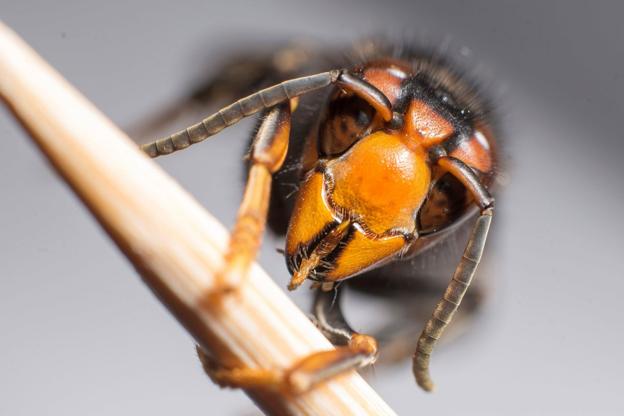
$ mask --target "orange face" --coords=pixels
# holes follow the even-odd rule
[[[433,168],[429,160],[429,149],[446,141],[455,134],[455,125],[426,100],[413,95],[404,87],[410,75],[409,68],[401,62],[383,61],[367,65],[361,72],[361,77],[386,95],[400,119],[386,122],[361,100],[338,89],[332,96],[327,115],[319,130],[319,142],[307,147],[315,152],[312,158],[309,151],[304,157],[310,170],[302,182],[289,225],[286,240],[286,253],[289,270],[294,274],[290,289],[299,285],[307,278],[324,282],[343,280],[394,259],[407,252],[411,244],[418,236],[419,213],[440,176],[440,172]],[[454,149],[456,156],[476,160],[481,168],[489,169],[491,162],[486,156],[488,151],[466,141]]]
[[[306,259],[316,261],[316,267],[312,267],[310,277],[315,275],[325,281],[334,281],[349,277],[381,263],[400,253],[415,232],[415,217],[429,189],[431,176],[424,149],[408,137],[396,132],[392,134],[378,131],[359,140],[343,155],[318,166],[302,183],[287,234],[286,255],[294,260],[293,269],[309,263]],[[331,232],[346,223],[344,230],[331,241],[326,238]],[[329,243],[325,249],[322,243]]]

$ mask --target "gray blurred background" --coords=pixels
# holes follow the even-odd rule
[[[499,199],[499,212],[482,275],[494,283],[484,314],[468,334],[434,355],[433,369],[439,392],[429,396],[415,387],[408,361],[391,367],[376,366],[368,380],[400,415],[495,414],[529,415],[624,414],[622,346],[624,340],[620,294],[624,287],[622,267],[623,204],[622,119],[624,112],[624,34],[621,2],[572,1],[429,1],[349,1],[265,2],[137,1],[119,5],[80,1],[33,2],[0,2],[1,17],[117,124],[129,128],[177,99],[205,69],[216,68],[226,51],[261,42],[269,43],[307,36],[330,45],[351,42],[366,34],[418,32],[472,49],[485,85],[491,85],[503,115],[509,183]],[[0,415],[29,415],[192,414],[244,416],[258,413],[242,392],[218,389],[201,373],[190,338],[143,285],[138,276],[66,186],[57,178],[4,108],[0,113]],[[242,189],[240,166],[250,124],[246,123],[195,149],[158,161],[226,225],[232,225]],[[275,250],[281,243],[268,235],[259,261],[284,286],[288,277],[283,260]],[[292,295],[306,309],[309,302],[306,289]],[[358,305],[348,315],[358,315]]]

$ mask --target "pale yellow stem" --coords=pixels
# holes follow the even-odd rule
[[[79,196],[141,274],[144,280],[199,344],[226,365],[242,364],[254,367],[283,368],[311,352],[332,348],[329,343],[262,270],[255,264],[243,290],[225,300],[218,309],[206,301],[206,295],[214,285],[214,273],[220,269],[228,235],[225,229],[153,162],[139,151],[138,147],[8,28],[0,23],[0,94],[56,169]],[[249,393],[267,414],[314,415],[390,415],[395,414],[356,373],[352,372],[301,396],[290,398],[274,393]]]

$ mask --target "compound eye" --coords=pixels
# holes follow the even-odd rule
[[[330,109],[330,117],[334,120],[332,121],[344,134],[346,132],[358,135],[368,128],[372,121],[374,114],[374,110],[370,105],[360,98],[353,95],[349,95],[338,99],[333,102]]]
[[[345,150],[352,144],[364,135],[370,128],[375,115],[375,110],[366,102],[357,96],[351,95],[340,95],[334,98],[330,104],[326,120],[322,129],[322,147],[326,155],[330,155],[340,153]]]
[[[355,123],[357,128],[362,130],[368,127],[370,124],[372,120],[372,115],[371,113],[370,108],[363,108],[357,110],[357,113],[355,119]]]

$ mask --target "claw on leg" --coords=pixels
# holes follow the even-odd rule
[[[231,368],[226,368],[221,366],[209,356],[198,346],[196,346],[198,356],[206,373],[214,383],[224,388],[247,388],[251,389],[258,388],[272,389],[279,384],[280,378],[278,372],[247,367]]]

